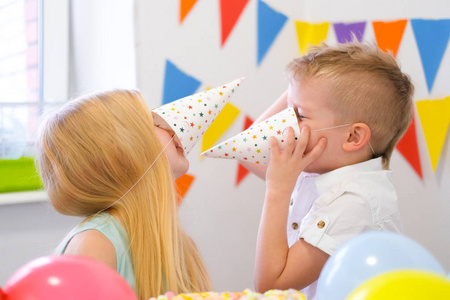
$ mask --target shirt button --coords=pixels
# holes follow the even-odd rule
[[[298,224],[294,222],[293,224],[292,222],[292,227],[294,230],[298,229]]]
[[[321,229],[322,228],[325,226],[325,222],[324,221],[320,221],[317,223],[317,227]]]
[[[290,204],[292,207],[293,203],[293,199],[291,199]]]

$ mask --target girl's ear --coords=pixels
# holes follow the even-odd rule
[[[370,140],[371,134],[370,129],[367,124],[363,123],[355,123],[350,126],[347,134],[347,138],[343,145],[343,150],[348,151],[355,151],[360,149],[367,145]]]

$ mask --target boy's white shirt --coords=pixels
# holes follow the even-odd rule
[[[366,231],[375,230],[385,230],[399,232],[403,231],[397,201],[397,196],[391,179],[392,171],[382,169],[381,158],[377,158],[365,162],[340,168],[321,175],[302,173],[297,182],[291,197],[291,203],[288,220],[287,228],[289,248],[301,238],[312,245],[331,255],[343,243],[356,235]],[[308,300],[315,299],[317,281],[301,291],[306,295]]]
[[[293,192],[291,196],[288,219],[287,227],[288,243],[290,248],[298,239],[300,231],[300,226],[303,219],[309,211],[313,203],[319,196],[318,190],[317,190],[314,179],[317,175],[317,174],[302,172],[299,177],[297,181]]]

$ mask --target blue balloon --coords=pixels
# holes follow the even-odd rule
[[[445,276],[446,272],[437,260],[423,247],[413,240],[407,237],[396,233],[384,231],[371,231],[359,235],[342,244],[328,260],[323,268],[318,280],[317,293],[318,300],[326,300],[331,299],[335,300],[344,299],[356,288],[366,281],[377,275],[389,271],[404,269],[414,269],[434,272]]]

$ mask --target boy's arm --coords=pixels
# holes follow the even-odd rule
[[[293,130],[289,129],[285,147],[281,152],[274,137],[270,139],[272,151],[266,181],[266,193],[257,241],[255,273],[255,287],[257,291],[262,292],[271,289],[285,289],[292,288],[301,289],[309,285],[317,279],[323,266],[328,258],[328,254],[309,244],[302,239],[289,248],[287,238],[287,225],[290,197],[296,181],[303,169],[320,155],[325,147],[326,139],[321,139],[315,147],[308,153],[304,153],[309,138],[310,130],[304,127],[296,146]]]
[[[287,91],[285,91],[275,102],[256,119],[253,124],[257,124],[278,113],[287,108]],[[252,163],[245,161],[240,161],[241,164],[250,171],[262,179],[265,180],[266,173],[267,169],[267,165]]]

